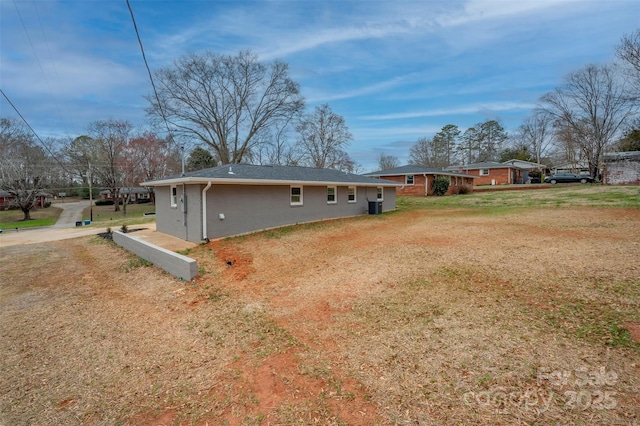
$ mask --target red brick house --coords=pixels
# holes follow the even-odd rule
[[[14,202],[15,196],[4,190],[0,190],[0,209],[6,210],[12,208],[16,208],[17,206]],[[36,208],[43,208],[47,207],[48,202],[52,195],[47,193],[38,193],[34,201],[33,206]]]
[[[396,194],[400,196],[424,196],[433,195],[432,188],[434,180],[438,177],[443,177],[449,179],[450,183],[447,194],[457,194],[464,185],[470,192],[474,185],[474,176],[458,172],[412,165],[406,165],[400,167],[363,174],[366,176],[383,179],[400,183],[404,186],[396,187]]]
[[[546,170],[546,165],[519,160],[510,160],[502,163],[494,162],[486,162],[463,165],[448,166],[445,170],[468,174],[477,178],[474,182],[475,186],[484,185],[518,184],[527,183],[529,177],[528,173],[533,170]]]
[[[6,209],[9,208],[12,202],[14,197],[10,193],[6,192],[8,191],[0,190],[0,208]]]

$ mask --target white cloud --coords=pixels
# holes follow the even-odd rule
[[[467,25],[473,23],[500,20],[511,20],[521,16],[548,9],[553,8],[557,11],[557,7],[569,3],[569,0],[519,0],[515,1],[479,0],[470,0],[465,3],[460,13],[439,16],[437,19],[438,23],[443,27]]]
[[[307,98],[308,103],[315,103],[326,102],[344,99],[350,99],[374,93],[382,92],[393,88],[403,84],[411,75],[399,76],[391,78],[391,79],[379,82],[366,86],[355,88],[354,89],[331,94],[323,93],[318,93],[318,91]]]
[[[407,27],[392,23],[378,23],[359,27],[336,27],[328,29],[319,29],[314,32],[305,31],[300,37],[292,37],[289,35],[276,42],[277,48],[264,48],[260,53],[260,57],[266,59],[270,59],[286,57],[299,52],[315,49],[323,45],[342,42],[363,40],[370,39],[379,39],[409,32]]]
[[[491,103],[479,104],[463,106],[452,108],[446,108],[396,113],[366,116],[360,118],[364,120],[390,120],[414,118],[426,117],[476,114],[491,111],[529,110],[534,108],[535,104],[528,103],[508,102],[495,102]]]

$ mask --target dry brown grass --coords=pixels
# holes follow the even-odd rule
[[[3,280],[0,286],[0,424],[422,424],[637,424],[640,420],[640,348],[621,325],[640,323],[639,210],[576,207],[487,214],[471,210],[412,210],[387,215],[328,222],[211,243],[190,251],[204,272],[192,283],[180,282],[154,268],[144,266],[115,246],[88,239],[2,249]],[[590,375],[596,379],[590,384],[580,379]]]

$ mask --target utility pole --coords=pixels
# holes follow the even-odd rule
[[[93,222],[93,212],[92,208],[93,204],[92,191],[92,177],[90,163],[89,165],[88,173],[89,189],[90,209],[90,222]]]

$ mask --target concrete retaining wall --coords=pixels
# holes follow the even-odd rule
[[[188,281],[197,275],[198,269],[196,260],[149,243],[129,234],[125,234],[119,231],[114,231],[112,235],[115,243],[131,252],[161,268],[167,272],[181,279]]]

